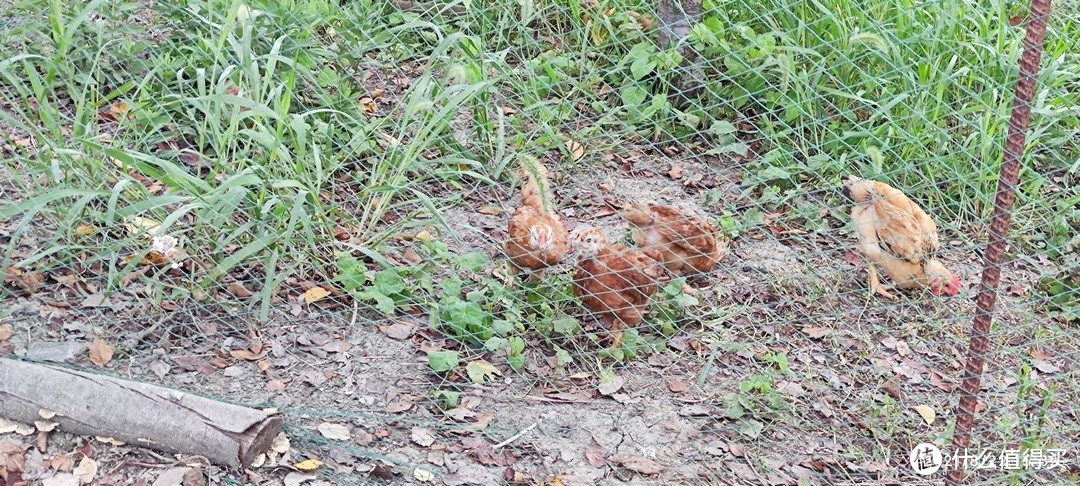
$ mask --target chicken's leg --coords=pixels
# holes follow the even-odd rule
[[[870,262],[869,267],[869,287],[872,292],[889,299],[896,299],[895,295],[887,290],[892,286],[887,286],[880,283],[878,272],[874,264]]]
[[[616,318],[612,320],[611,326],[611,330],[609,335],[611,339],[611,349],[621,349],[621,342],[623,335],[623,324],[621,319]]]

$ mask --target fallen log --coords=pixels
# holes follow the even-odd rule
[[[247,467],[260,454],[266,452],[282,429],[283,417],[278,412],[267,412],[225,403],[154,385],[77,371],[53,366],[0,358],[0,416],[6,419],[29,424],[42,421],[59,423],[58,430],[76,435],[112,437],[127,443],[166,452],[199,455],[216,464],[231,467]]]

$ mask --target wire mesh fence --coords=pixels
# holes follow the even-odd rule
[[[4,422],[0,444],[23,444],[20,463],[0,461],[7,478],[42,480],[74,473],[84,455],[98,462],[100,484],[156,479],[164,471],[201,463],[211,482],[364,482],[602,484],[640,480],[720,484],[937,483],[948,470],[964,469],[969,483],[1069,484],[1080,474],[1077,440],[1080,207],[1080,16],[1074,2],[1057,1],[1050,12],[1020,173],[970,450],[952,450],[959,394],[1030,5],[1018,1],[738,0],[699,2],[575,1],[207,2],[7,2],[0,4],[0,125],[4,132],[0,233],[4,247],[0,350],[25,361],[51,361],[285,413],[287,431],[257,463],[233,472],[199,459],[40,432]]]

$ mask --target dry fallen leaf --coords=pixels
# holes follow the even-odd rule
[[[258,361],[266,356],[266,352],[260,353],[254,353],[251,351],[244,349],[237,349],[229,351],[230,355],[234,358],[239,359],[250,361]]]
[[[416,427],[411,430],[411,440],[415,443],[423,447],[430,447],[436,440],[433,430],[425,428]]]
[[[304,293],[304,299],[305,303],[310,304],[320,300],[332,294],[331,292],[319,286],[316,286],[311,288]]]
[[[95,338],[89,347],[89,357],[91,362],[99,366],[103,367],[111,361],[114,353],[111,347],[101,338]]]
[[[331,440],[344,441],[349,440],[351,437],[348,427],[340,424],[326,423],[322,423],[317,428],[321,435],[326,438]]]
[[[94,439],[100,442],[111,445],[116,446],[121,446],[125,445],[125,442],[119,440],[112,437],[102,436],[95,436]]]
[[[475,383],[482,384],[488,381],[494,380],[496,376],[501,376],[501,373],[495,366],[484,360],[476,360],[469,362],[466,366],[466,372],[470,379]]]
[[[928,425],[932,425],[936,418],[936,413],[932,407],[925,405],[915,405],[913,408],[917,411],[920,416],[925,420]]]
[[[319,475],[312,473],[305,473],[294,471],[287,474],[283,480],[284,486],[299,486],[309,481],[316,481]]]
[[[295,463],[293,466],[298,469],[304,471],[311,471],[315,470],[323,464],[323,462],[317,459],[313,458],[309,458],[309,459]]]
[[[584,145],[578,142],[571,139],[567,139],[566,144],[567,149],[570,151],[571,155],[573,161],[577,161],[583,157],[585,150]]]
[[[623,377],[617,375],[612,377],[612,379],[599,385],[598,390],[603,396],[609,396],[615,393],[621,389],[625,381]]]
[[[77,466],[73,471],[73,474],[78,477],[82,484],[90,484],[94,479],[97,473],[98,469],[97,463],[88,457],[84,456]]]
[[[130,236],[135,236],[140,235],[148,239],[152,238],[159,229],[160,225],[158,221],[148,218],[137,216],[127,218],[124,224]]]
[[[383,332],[389,337],[396,340],[403,340],[407,339],[412,335],[416,328],[416,327],[407,322],[399,321],[383,329]]]
[[[109,106],[109,111],[113,116],[115,121],[122,118],[126,115],[130,116],[130,107],[125,101],[121,100],[117,100]]]
[[[41,486],[79,486],[81,480],[73,474],[69,473],[60,473],[45,479],[41,482]],[[154,486],[157,486],[156,481]]]
[[[237,282],[231,282],[227,287],[228,292],[237,298],[242,299],[250,298],[254,294],[249,290],[241,283]]]
[[[1033,359],[1032,364],[1037,370],[1043,373],[1050,374],[1056,373],[1062,371],[1059,367],[1053,364],[1041,359]]]
[[[377,110],[377,106],[374,100],[370,97],[364,97],[360,98],[359,102],[365,114],[374,114]]]
[[[657,462],[649,458],[634,456],[629,457],[617,457],[612,461],[626,468],[644,475],[650,475],[659,474],[665,467]]]
[[[404,401],[398,401],[387,404],[386,411],[390,413],[398,413],[406,411],[410,409],[414,405],[410,402]]]
[[[823,337],[829,334],[830,330],[826,328],[818,327],[808,327],[801,330],[805,333],[810,337],[815,339]]]
[[[20,474],[24,471],[26,456],[24,452],[27,446],[19,442],[10,440],[0,440],[0,471]]]
[[[421,482],[431,482],[435,480],[435,476],[432,472],[419,468],[415,468],[413,474],[415,479]]]
[[[594,441],[585,447],[585,457],[591,465],[597,468],[603,467],[607,461],[607,452],[605,448]]]

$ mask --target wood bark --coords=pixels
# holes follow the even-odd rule
[[[684,40],[690,33],[694,25],[701,23],[703,9],[702,0],[660,0],[658,7],[659,26],[658,31],[660,48],[666,49],[673,44]],[[683,74],[674,80],[675,98],[676,105],[684,105],[699,94],[703,88],[706,80],[704,72],[699,64],[698,52],[685,42],[676,49],[683,58],[681,67]]]
[[[203,456],[213,463],[230,467],[246,467],[261,453],[266,452],[282,428],[283,417],[279,414],[229,404],[159,386],[46,365],[0,358],[0,416],[6,419],[29,424],[42,420],[59,423],[58,430],[81,436],[107,436],[132,444],[171,453],[180,453]],[[46,420],[41,415],[43,410],[56,412],[56,416]]]

